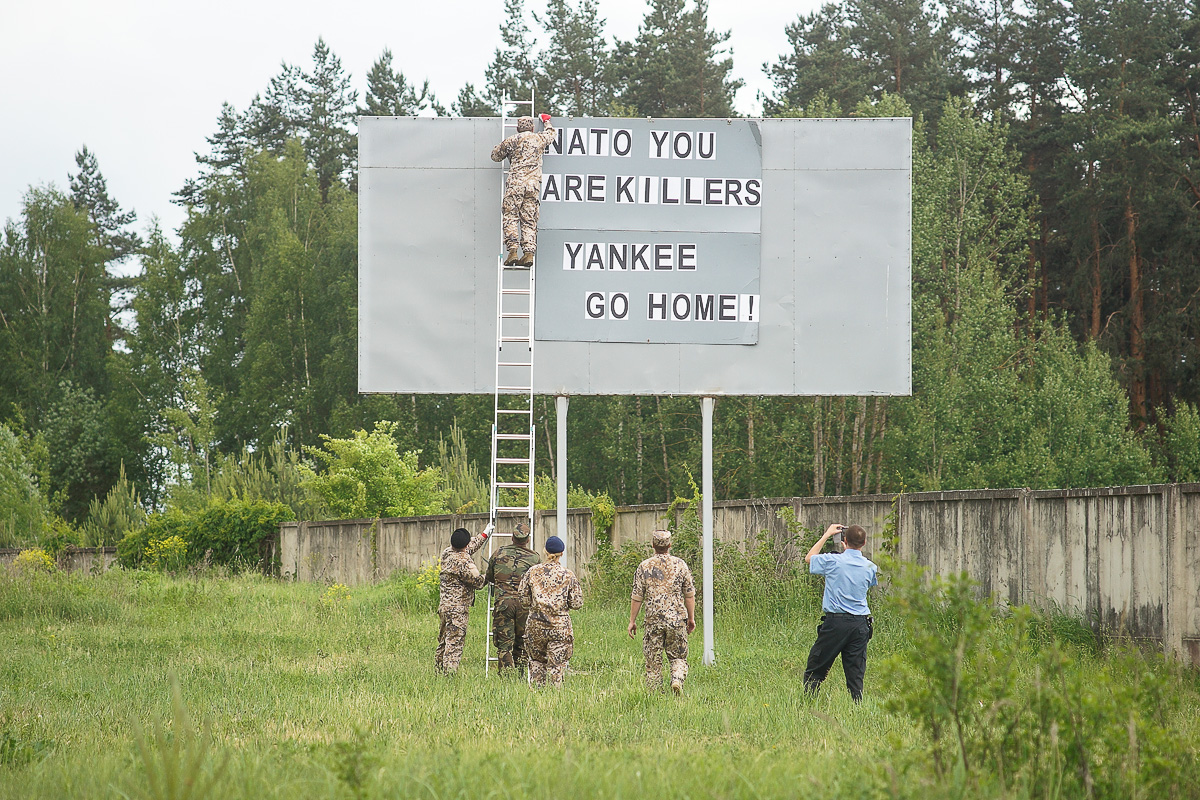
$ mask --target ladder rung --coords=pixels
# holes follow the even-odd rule
[[[497,414],[531,414],[533,410],[529,409],[497,409]]]
[[[511,482],[497,481],[496,486],[502,488],[527,489],[529,488],[529,482]]]
[[[507,507],[503,506],[498,506],[494,508],[498,512],[513,512],[515,511],[528,512],[529,508],[528,506]]]
[[[502,336],[500,339],[501,342],[526,342],[526,343],[531,341],[530,337],[508,337]]]
[[[508,433],[506,434],[496,434],[496,439],[501,440],[522,440],[527,441],[532,438],[532,434],[520,434]]]
[[[531,105],[533,101],[531,100],[507,100],[503,102],[507,105]]]
[[[529,289],[501,289],[502,294],[511,295],[528,295],[531,293]]]
[[[498,464],[527,464],[531,461],[529,458],[507,457],[498,457],[494,460]]]
[[[526,319],[530,317],[530,312],[501,312],[501,318],[520,319]]]
[[[533,366],[531,362],[497,362],[497,366],[504,367],[531,367]]]
[[[532,387],[526,386],[519,386],[505,385],[503,386],[498,386],[496,391],[516,391],[527,392],[532,390]]]

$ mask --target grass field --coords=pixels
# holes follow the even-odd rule
[[[576,652],[564,690],[530,691],[523,681],[483,674],[483,607],[474,609],[462,670],[453,678],[438,676],[431,666],[438,622],[429,611],[412,610],[411,581],[344,590],[258,578],[171,578],[156,573],[115,571],[100,577],[0,576],[0,798],[184,796],[152,790],[151,777],[186,758],[189,733],[210,722],[212,745],[197,774],[214,783],[208,797],[284,798],[409,797],[443,798],[724,797],[885,797],[968,796],[963,779],[935,780],[928,766],[926,733],[911,718],[888,710],[889,686],[877,666],[880,659],[901,649],[903,635],[884,601],[879,600],[863,704],[851,704],[837,664],[817,699],[804,697],[800,679],[819,611],[809,595],[766,613],[719,611],[715,633],[718,661],[712,668],[699,665],[702,631],[693,634],[692,666],[684,697],[647,693],[641,681],[641,645],[625,635],[628,606],[620,601],[590,602],[575,615]],[[1200,726],[1196,675],[1176,670],[1174,680],[1185,696],[1166,724],[1181,748],[1194,757]],[[137,728],[151,734],[156,718],[166,719],[166,746],[139,753]],[[193,723],[172,724],[171,675],[175,675]]]

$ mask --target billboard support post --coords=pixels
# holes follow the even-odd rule
[[[707,665],[715,664],[713,620],[713,454],[712,440],[714,396],[702,396],[703,442],[702,488],[703,496],[703,535],[702,576],[704,641],[702,664]]]
[[[557,508],[556,513],[557,529],[556,534],[561,538],[566,536],[567,528],[567,426],[567,414],[569,402],[569,397],[565,395],[557,395],[555,399],[556,415],[556,433],[557,443],[556,466]]]

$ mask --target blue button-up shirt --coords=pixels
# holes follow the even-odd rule
[[[877,584],[877,566],[863,555],[859,550],[848,549],[842,554],[819,554],[812,557],[809,563],[811,573],[826,576],[822,607],[825,612],[850,614],[865,616],[871,613],[866,601],[868,588]]]

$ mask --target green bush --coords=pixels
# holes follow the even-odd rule
[[[1200,775],[1194,751],[1181,746],[1171,728],[1185,684],[1177,666],[1121,648],[1101,659],[1080,632],[1082,624],[1065,624],[1061,614],[1039,612],[1026,607],[1006,610],[978,597],[979,589],[966,575],[930,579],[919,569],[885,558],[892,581],[887,602],[904,628],[906,649],[884,660],[884,679],[893,692],[886,707],[911,717],[925,731],[927,744],[912,756],[928,765],[938,786],[955,796],[1075,797],[1106,798],[1194,796]]]
[[[322,502],[336,518],[367,518],[413,516],[445,513],[450,495],[440,468],[419,469],[417,450],[399,454],[394,434],[397,422],[379,421],[371,433],[358,429],[350,439],[340,439],[321,434],[323,448],[306,446],[304,452],[324,467],[319,473],[312,464],[300,464],[302,487]]]
[[[186,565],[192,565],[208,559],[212,564],[231,566],[262,565],[266,543],[274,537],[281,523],[295,518],[289,507],[281,503],[231,501],[223,502],[217,501],[197,513],[188,513],[175,509],[151,516],[144,527],[129,532],[118,545],[118,559],[123,566],[133,568],[146,565],[149,549],[156,543],[178,537],[186,543]]]
[[[0,547],[10,547],[37,541],[41,534],[46,519],[50,516],[46,501],[40,492],[34,469],[25,456],[19,439],[7,425],[0,423]]]

